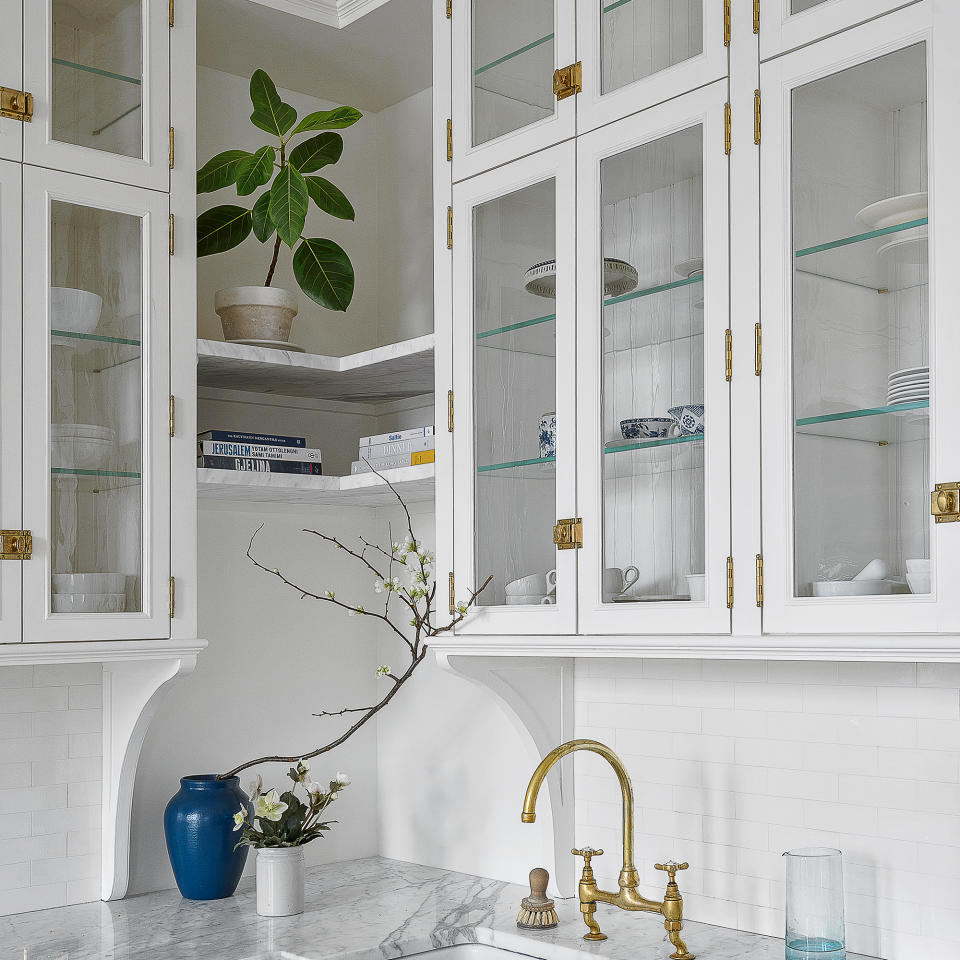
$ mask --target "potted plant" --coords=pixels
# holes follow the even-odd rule
[[[197,172],[197,194],[234,186],[239,197],[248,197],[265,187],[249,208],[233,204],[215,206],[199,215],[197,223],[197,256],[203,257],[228,251],[243,242],[252,233],[261,244],[273,243],[272,255],[263,286],[240,286],[219,290],[214,297],[226,340],[287,342],[293,318],[298,310],[295,294],[271,286],[283,244],[293,250],[293,271],[301,291],[318,304],[330,310],[345,311],[352,300],[355,280],[353,267],[347,253],[331,239],[303,237],[310,202],[324,212],[342,220],[355,220],[353,205],[335,185],[315,172],[340,160],[344,139],[334,131],[351,126],[363,116],[359,111],[347,106],[311,113],[298,123],[296,109],[281,100],[275,85],[265,71],[258,69],[250,79],[251,122],[276,140],[252,152],[232,148],[213,157]],[[306,136],[294,147],[293,139]]]
[[[234,831],[242,831],[237,847],[254,847],[257,851],[256,881],[257,895],[257,913],[263,916],[286,916],[302,913],[304,908],[304,846],[323,835],[335,821],[322,820],[326,809],[351,781],[345,773],[338,773],[325,789],[318,783],[309,778],[310,762],[302,758],[287,772],[293,788],[280,793],[275,789],[264,791],[261,777],[251,788],[253,807],[252,816],[248,804],[241,804],[234,816]],[[297,794],[302,791],[303,799]]]

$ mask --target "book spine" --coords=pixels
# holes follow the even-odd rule
[[[235,471],[240,472],[263,472],[308,475],[322,475],[322,465],[317,462],[311,462],[257,459],[251,458],[216,456],[198,456],[197,461],[197,466],[202,468]]]
[[[321,462],[321,450],[317,448],[300,448],[211,440],[198,441],[198,456],[221,456],[276,460]]]
[[[425,437],[432,437],[434,433],[434,425],[411,428],[390,433],[360,438],[359,447],[373,446],[385,443],[389,443]]]
[[[436,441],[434,436],[420,438],[373,445],[360,445],[358,459],[390,456],[434,449]]]
[[[370,472],[374,469],[378,470],[392,469],[435,462],[435,450],[425,450],[416,452],[387,457],[374,458],[367,461],[362,460],[354,461],[351,466],[351,474],[356,475]]]
[[[208,440],[226,442],[235,442],[288,447],[305,447],[306,441],[304,437],[299,437],[232,431],[208,430],[198,435],[198,440]]]

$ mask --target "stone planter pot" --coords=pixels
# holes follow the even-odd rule
[[[303,846],[281,848],[273,847],[258,848],[256,866],[257,911],[260,916],[288,916],[303,913],[305,877]]]
[[[227,341],[249,340],[288,341],[293,319],[298,312],[297,299],[291,292],[279,288],[258,286],[239,286],[219,290],[215,295],[215,310],[220,317],[224,336]]]

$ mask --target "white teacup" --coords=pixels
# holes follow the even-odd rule
[[[506,596],[545,596],[554,592],[556,588],[557,575],[555,569],[543,574],[532,574],[517,579],[506,584],[505,590]]]
[[[506,599],[506,605],[550,605],[556,602],[555,597],[544,595],[529,595],[507,594]]]
[[[602,587],[604,596],[616,596],[624,593],[639,580],[639,571],[637,567],[630,566],[624,569],[618,568],[605,568],[603,572]]]

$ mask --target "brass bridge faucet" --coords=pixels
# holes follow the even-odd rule
[[[608,746],[593,740],[572,740],[560,745],[545,756],[534,772],[527,787],[521,820],[525,823],[535,823],[535,804],[540,787],[548,771],[562,758],[578,750],[585,750],[600,754],[611,766],[619,779],[623,801],[623,864],[620,873],[618,894],[598,889],[591,863],[593,857],[602,855],[603,851],[590,848],[573,849],[572,853],[583,858],[584,864],[579,886],[580,909],[589,931],[582,939],[589,941],[601,941],[608,938],[601,931],[595,916],[598,902],[608,903],[625,910],[658,913],[662,915],[669,939],[676,951],[670,955],[671,960],[695,960],[680,935],[683,924],[683,903],[676,880],[676,873],[688,868],[688,863],[656,863],[656,868],[669,874],[664,900],[659,902],[645,898],[638,892],[639,876],[634,864],[634,802],[631,782],[621,760]]]

